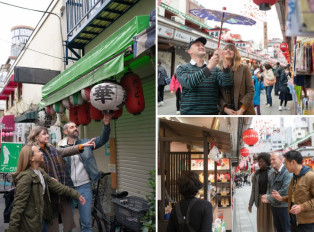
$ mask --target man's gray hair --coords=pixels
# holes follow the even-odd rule
[[[63,131],[67,130],[68,125],[72,123],[75,123],[71,121],[67,122],[63,127]]]
[[[277,157],[281,160],[285,159],[284,158],[284,157],[281,152],[273,152],[272,155],[274,154],[278,156]]]

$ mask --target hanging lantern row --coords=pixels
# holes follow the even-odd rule
[[[244,143],[245,143],[250,146],[252,146],[258,142],[258,132],[256,132],[256,131],[252,129],[250,129],[246,130],[243,134],[243,139]]]
[[[14,133],[12,132],[2,132],[1,135],[3,137],[10,137],[14,135]]]
[[[240,150],[240,154],[244,157],[248,156],[250,153],[249,149],[245,148],[243,148]]]
[[[86,125],[90,123],[91,119],[98,121],[103,119],[104,114],[110,113],[114,113],[113,119],[119,118],[122,114],[122,108],[125,103],[128,112],[134,115],[140,114],[145,109],[145,103],[143,90],[140,78],[138,75],[129,72],[124,75],[121,80],[121,85],[116,82],[106,82],[90,87],[85,88],[78,92],[56,103],[52,106],[47,106],[46,109],[47,114],[52,115],[56,113],[63,113],[67,108],[70,112],[70,120],[74,122],[78,125]]]

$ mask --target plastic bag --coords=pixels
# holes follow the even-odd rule
[[[219,153],[220,153],[217,147],[215,146],[213,146],[208,155],[211,160],[218,161],[220,157],[219,158]]]

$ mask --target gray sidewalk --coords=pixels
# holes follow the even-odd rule
[[[233,232],[255,232],[257,231],[256,224],[256,216],[257,212],[255,206],[252,207],[252,213],[248,213],[248,205],[251,193],[251,186],[245,186],[241,188],[236,188],[234,198],[234,205]]]
[[[266,101],[266,96],[265,92],[262,93],[260,97],[261,105],[261,114],[264,115],[295,115],[296,113],[294,109],[295,109],[295,104],[292,100],[287,103],[287,107],[291,109],[290,110],[286,110],[278,111],[280,103],[279,96],[275,96],[274,93],[274,89],[272,92],[272,98],[273,106],[268,108],[264,104]],[[165,91],[164,96],[164,105],[159,107],[158,108],[158,115],[176,115],[176,98],[175,94],[170,94],[170,92],[169,91]]]

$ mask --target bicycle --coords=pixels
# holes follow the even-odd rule
[[[108,176],[112,173],[101,173],[101,177],[98,181],[96,186],[97,187],[93,189],[93,200],[91,216],[92,220],[92,224],[93,232],[113,232],[120,231],[127,232],[132,231],[127,228],[119,223],[116,219],[114,215],[104,213],[104,211],[101,204],[100,196],[99,191],[100,193],[100,181],[106,176]],[[128,194],[128,192],[124,191],[125,192],[117,193],[111,193],[110,196],[116,198],[125,198]],[[111,199],[110,202],[111,204]]]

